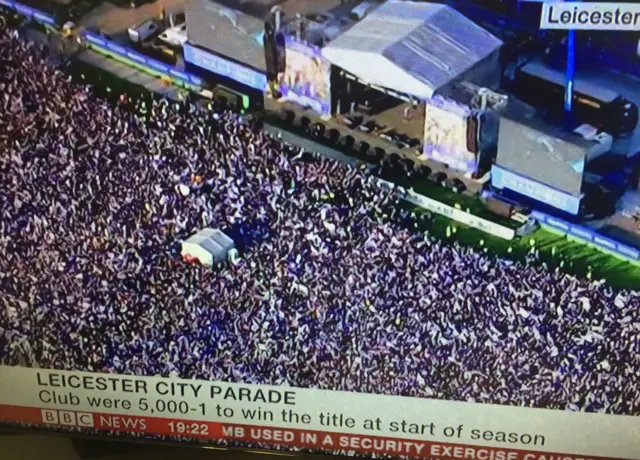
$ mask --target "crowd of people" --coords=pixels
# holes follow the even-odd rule
[[[622,414],[640,415],[640,292],[615,290],[602,281],[592,281],[545,269],[537,261],[515,262],[432,237],[397,220],[398,197],[379,186],[367,170],[308,153],[266,133],[238,115],[185,102],[177,103],[155,98],[111,102],[97,97],[91,86],[75,84],[66,73],[47,64],[43,50],[6,28],[0,30],[0,267],[0,363],[62,369],[236,381]],[[181,260],[180,242],[204,227],[220,228],[232,235],[241,253],[238,261],[208,268]]]

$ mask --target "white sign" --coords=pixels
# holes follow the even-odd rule
[[[379,178],[377,180],[378,185],[386,189],[391,190],[396,189],[399,193],[400,197],[416,205],[464,224],[498,237],[508,240],[514,239],[516,234],[515,230],[495,223],[438,201],[417,193],[412,189],[407,191],[403,188],[397,186],[393,183]]]
[[[545,2],[542,9],[540,25],[541,29],[583,30],[640,31],[640,4],[634,3],[594,3],[572,2]]]
[[[116,431],[149,435],[167,435],[274,445],[441,459],[514,460],[550,460],[640,459],[640,417],[587,413],[418,398],[212,381],[66,371],[0,366],[0,421],[66,427]]]
[[[416,205],[459,222],[503,239],[510,240],[514,239],[516,234],[515,230],[495,223],[451,206],[417,193],[410,189],[403,198],[411,202]],[[392,188],[394,185],[388,182],[387,188]],[[379,180],[379,182],[386,182],[386,181]]]

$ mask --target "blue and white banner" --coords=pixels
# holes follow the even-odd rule
[[[21,3],[9,0],[0,0],[0,4],[1,4],[14,9],[19,13],[29,18],[45,24],[53,25],[57,24],[56,23],[55,19],[50,15],[37,9],[21,4]]]
[[[492,185],[499,189],[508,189],[541,202],[549,205],[573,215],[577,215],[579,211],[582,196],[574,196],[558,190],[536,181],[515,173],[494,164],[491,171],[491,177]]]
[[[202,84],[202,79],[187,72],[181,71],[159,61],[146,56],[131,49],[106,39],[90,32],[85,31],[83,34],[84,39],[93,44],[104,48],[109,51],[156,71],[172,76],[186,83],[194,84],[198,86]]]
[[[622,257],[634,261],[640,261],[640,250],[634,248],[602,235],[584,226],[573,224],[539,211],[533,211],[531,216],[540,222],[585,242],[617,254]]]
[[[232,79],[238,82],[258,90],[265,91],[267,84],[267,79],[266,75],[250,68],[223,58],[198,48],[186,42],[183,48],[185,61],[212,72]]]

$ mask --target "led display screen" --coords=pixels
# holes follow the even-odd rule
[[[325,115],[331,112],[331,90],[330,85],[331,65],[326,59],[322,57],[321,50],[317,47],[299,42],[290,36],[285,40],[286,46],[286,64],[285,71],[278,76],[279,88],[285,97],[295,101],[302,105],[312,108],[315,112]]]
[[[187,0],[185,3],[186,19],[188,31],[188,38],[191,43],[222,56],[227,57],[256,69],[264,72],[266,68],[265,64],[263,43],[255,38],[263,32],[264,18],[242,12],[243,2],[239,2],[236,9],[230,5],[212,0]]]
[[[533,126],[526,123],[506,118],[501,118],[499,132],[499,144],[496,164],[517,173],[551,187],[575,196],[580,195],[582,188],[584,168],[589,146],[587,142],[572,133],[561,133],[561,135],[547,131],[543,127]]]
[[[467,150],[467,129],[468,119],[471,114],[470,110],[444,98],[436,97],[426,103],[423,152],[430,158],[464,172],[476,170],[476,154]]]

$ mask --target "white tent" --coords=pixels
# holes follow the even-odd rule
[[[500,48],[503,42],[447,5],[419,2],[389,0],[367,15],[363,19],[327,45],[322,51],[323,56],[333,64],[345,70],[365,82],[425,99],[431,98],[434,93],[453,80],[461,76]]]
[[[197,260],[203,265],[212,265],[215,263],[226,261],[230,250],[234,248],[234,241],[219,229],[204,228],[181,243],[181,256],[186,259]]]

